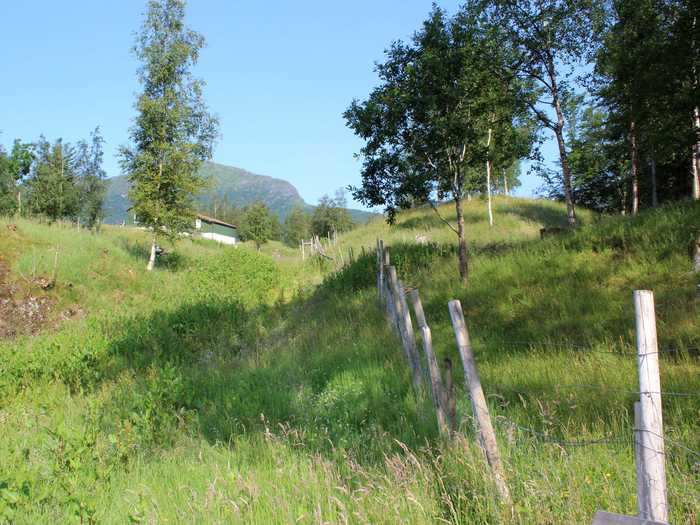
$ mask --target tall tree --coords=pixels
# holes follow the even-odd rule
[[[31,144],[26,144],[17,139],[14,141],[12,149],[9,154],[4,151],[0,145],[0,214],[7,215],[22,211],[21,194],[19,185],[30,172],[33,160],[32,148]]]
[[[103,218],[103,207],[106,190],[106,173],[102,166],[103,156],[103,146],[104,140],[100,133],[99,126],[91,134],[90,143],[83,140],[77,144],[77,164],[76,169],[78,178],[80,218],[88,228],[95,228]]]
[[[310,215],[300,206],[295,206],[286,217],[283,226],[283,231],[284,241],[291,246],[298,246],[301,241],[309,237],[310,233]]]
[[[342,232],[350,230],[353,226],[353,221],[346,207],[347,202],[343,190],[336,192],[334,199],[324,194],[320,199],[318,204],[315,208],[310,220],[310,231],[313,235],[324,236],[331,235],[335,232]]]
[[[34,147],[36,157],[32,167],[32,171],[27,181],[28,197],[28,206],[31,213],[48,217],[52,221],[65,218],[72,219],[77,216],[79,209],[79,191],[77,187],[75,148],[59,139],[52,145],[42,136]]]
[[[240,226],[241,233],[244,239],[253,241],[259,251],[261,246],[275,237],[276,231],[279,227],[276,216],[273,215],[264,203],[257,202],[250,205],[245,208]]]
[[[454,18],[436,6],[410,44],[396,42],[387,53],[385,62],[376,67],[382,84],[363,102],[354,101],[345,114],[347,124],[366,142],[360,154],[363,159],[362,187],[353,189],[354,198],[373,206],[383,205],[391,223],[398,208],[406,208],[416,201],[429,202],[439,216],[435,200],[451,199],[454,203],[457,221],[456,227],[440,216],[457,235],[459,247],[459,270],[461,279],[466,283],[468,276],[468,256],[463,206],[463,200],[467,192],[484,185],[473,180],[491,158],[494,142],[487,144],[488,133],[517,126],[514,111],[504,109],[520,102],[520,85],[513,76],[498,75],[503,57],[492,41],[493,31],[486,31],[479,22],[480,2],[468,2]]]
[[[185,0],[150,0],[145,18],[134,51],[142,65],[137,74],[143,90],[136,103],[138,115],[131,131],[132,147],[121,147],[121,165],[131,184],[129,195],[139,222],[152,230],[151,250],[147,270],[152,270],[155,264],[157,242],[160,235],[173,239],[180,233],[192,227],[195,213],[194,197],[205,183],[197,172],[202,162],[211,158],[213,143],[217,135],[218,121],[208,113],[202,94],[203,81],[193,78],[191,70],[198,60],[200,51],[204,45],[204,37],[185,26]]]
[[[514,58],[507,67],[524,82],[532,83],[539,95],[536,101],[526,99],[532,113],[544,127],[552,131],[557,141],[569,225],[575,225],[576,218],[565,134],[565,117],[563,108],[566,98],[572,95],[573,91],[571,80],[574,73],[585,61],[592,51],[593,32],[603,14],[595,0],[575,1],[561,0],[491,0],[486,2],[485,11],[494,34],[502,36],[501,45],[509,49],[508,56]]]

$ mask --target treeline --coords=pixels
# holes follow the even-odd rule
[[[244,207],[237,207],[231,204],[226,196],[213,198],[200,208],[210,216],[237,226],[242,241],[253,241],[259,247],[271,240],[281,241],[292,247],[298,246],[302,239],[309,239],[316,234],[320,237],[348,231],[355,226],[347,207],[347,200],[343,190],[337,190],[333,198],[327,195],[321,197],[317,206],[310,212],[300,205],[296,206],[288,213],[283,222],[262,202],[257,202]]]
[[[497,186],[499,173],[517,164],[519,159],[530,159],[534,170],[544,177],[546,194],[566,202],[568,225],[576,226],[576,207],[581,205],[605,212],[637,212],[642,206],[653,206],[662,201],[690,197],[700,200],[700,121],[698,79],[700,71],[700,34],[697,2],[687,0],[467,0],[453,16],[436,6],[409,42],[396,41],[376,68],[380,83],[364,101],[354,100],[344,115],[348,126],[366,142],[359,155],[363,162],[361,187],[353,188],[355,198],[370,206],[383,206],[391,222],[397,209],[451,198],[455,204],[457,220],[453,228],[459,239],[460,276],[467,282],[468,257],[462,201],[476,190],[489,196]],[[557,147],[559,169],[552,170],[543,157],[541,145],[553,138]],[[489,221],[494,219],[489,203]]]
[[[581,205],[603,212],[637,213],[640,208],[657,206],[660,202],[690,197],[700,199],[699,159],[700,125],[698,80],[700,72],[700,3],[688,1],[648,0],[618,0],[603,4],[604,19],[596,39],[591,44],[592,52],[587,65],[593,69],[585,83],[586,91],[566,98],[564,110],[568,125],[567,133],[574,200]],[[558,184],[548,177],[550,195],[561,198]]]
[[[74,145],[59,139],[52,143],[42,136],[34,143],[24,143],[16,139],[11,150],[6,152],[0,145],[0,215],[19,215],[37,217],[51,221],[70,220],[91,228],[98,227],[103,217],[103,206],[106,187],[106,173],[102,166],[104,140],[97,127],[90,135],[89,140],[80,140]]]

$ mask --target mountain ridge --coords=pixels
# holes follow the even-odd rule
[[[213,162],[205,162],[199,172],[210,181],[208,186],[197,199],[200,205],[205,206],[215,198],[226,199],[232,206],[241,207],[262,200],[282,221],[295,206],[301,206],[310,213],[316,207],[305,202],[294,185],[288,181],[270,176],[256,174],[244,169]],[[131,205],[128,196],[129,184],[125,175],[109,178],[105,199],[105,224],[121,224],[123,220],[129,223],[128,211]],[[363,223],[377,214],[362,210],[348,209],[355,222]]]

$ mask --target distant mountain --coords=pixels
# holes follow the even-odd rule
[[[295,187],[287,181],[266,176],[254,174],[243,169],[207,162],[201,167],[201,174],[210,180],[209,186],[202,194],[199,199],[204,207],[214,199],[227,201],[238,208],[257,201],[262,201],[283,220],[294,207],[299,205],[312,212],[314,207],[304,202]],[[121,224],[123,220],[128,222],[128,210],[131,204],[127,197],[129,184],[125,176],[119,176],[108,179],[108,186],[105,201],[105,222],[109,224]],[[350,210],[354,222],[363,223],[376,214],[360,210]]]

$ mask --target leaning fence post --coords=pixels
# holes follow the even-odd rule
[[[395,266],[389,266],[387,272],[392,299],[394,313],[406,356],[412,371],[412,377],[414,386],[416,390],[420,390],[422,386],[422,377],[415,347],[415,340],[412,328],[412,323],[410,319],[410,313],[405,308],[405,297],[402,297],[403,290],[399,283]]]
[[[384,267],[383,262],[383,242],[381,239],[377,239],[376,247],[377,265],[377,286],[380,302],[383,298],[383,271]]]
[[[640,503],[642,518],[666,523],[668,519],[668,509],[666,483],[661,391],[659,367],[659,359],[656,324],[653,292],[645,290],[636,290],[634,294],[636,329],[637,357],[640,391],[640,424],[639,431],[641,435],[642,479],[645,486],[644,503]]]
[[[489,465],[490,465],[501,501],[507,504],[511,504],[511,499],[499,453],[494,431],[485,397],[481,385],[460,301],[452,299],[449,303],[449,309],[461,359],[463,364],[466,385],[469,390],[472,407],[477,426]]]
[[[456,422],[456,401],[453,378],[452,368],[452,361],[448,358],[444,358],[444,396],[443,405],[445,408],[449,426],[449,428],[452,433],[456,432],[457,427]]]
[[[405,289],[401,280],[397,281],[398,297],[401,309],[401,318],[405,333],[407,350],[410,359],[414,385],[419,389],[423,387],[423,377],[419,354],[416,347],[415,334],[413,328],[413,324],[408,305]]]
[[[424,351],[429,372],[433,400],[436,412],[439,430],[442,435],[449,435],[450,431],[445,412],[445,395],[441,380],[439,367],[433,349],[431,331],[427,323],[418,289],[413,289],[410,294],[411,299],[419,328],[421,332]]]

